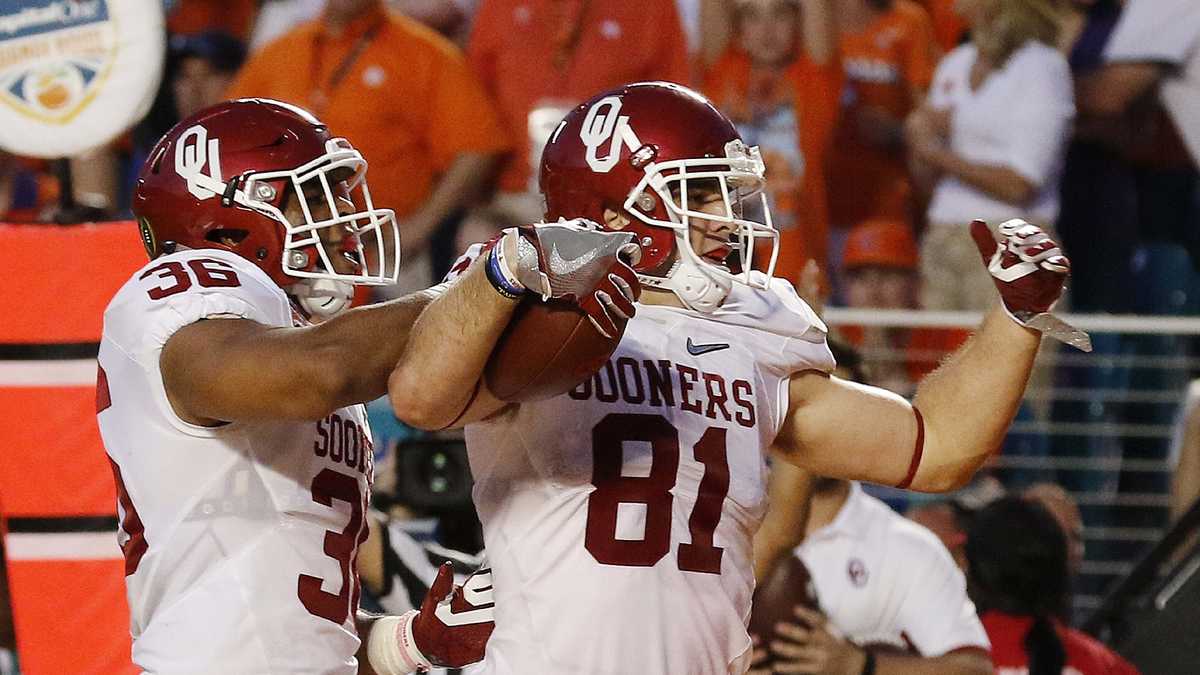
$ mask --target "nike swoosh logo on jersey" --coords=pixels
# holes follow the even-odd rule
[[[689,354],[696,356],[729,348],[731,344],[725,343],[695,344],[689,336],[686,347]]]

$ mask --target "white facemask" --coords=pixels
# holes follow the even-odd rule
[[[661,277],[638,275],[645,286],[672,291],[688,309],[706,313],[714,311],[729,294],[735,282],[762,289],[767,288],[778,256],[778,232],[772,223],[765,195],[765,167],[758,148],[745,146],[739,139],[726,144],[724,157],[710,157],[649,163],[644,167],[645,177],[630,192],[623,206],[626,212],[646,224],[674,229],[676,260],[667,274]],[[702,258],[691,245],[690,232],[693,219],[727,223],[731,230],[730,249],[738,253],[742,262],[742,271],[734,273],[724,266]],[[722,208],[719,213],[708,213],[687,202],[688,186],[700,181],[716,186],[720,193]],[[656,195],[666,208],[668,219],[657,219],[638,207],[638,199],[648,192]],[[753,274],[757,243],[769,242],[770,252],[761,274]],[[753,199],[758,202],[756,210],[763,220],[752,220],[742,216],[742,203]]]
[[[394,213],[391,209],[375,208],[366,181],[367,161],[346,140],[338,138],[327,141],[325,153],[297,169],[249,174],[242,188],[234,192],[234,201],[269,216],[285,228],[283,270],[286,275],[303,279],[330,279],[365,285],[392,285],[398,279],[400,259],[400,236]],[[329,214],[326,218],[316,219],[307,199],[299,199],[304,223],[292,224],[273,202],[279,188],[276,183],[288,184],[295,195],[305,195],[305,186],[316,186]],[[356,273],[338,273],[331,258],[342,253],[328,248],[319,235],[325,228],[344,228],[357,239],[351,252],[365,266]],[[346,170],[352,171],[352,177],[345,181],[347,189],[357,196],[364,209],[342,214],[332,174]],[[369,241],[376,253],[373,264],[367,268],[366,246]],[[303,269],[310,261],[310,251],[318,257],[316,270]],[[294,258],[293,253],[305,254]]]

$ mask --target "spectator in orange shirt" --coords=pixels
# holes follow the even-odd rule
[[[909,226],[902,221],[872,220],[855,226],[847,238],[844,255],[846,297],[848,306],[857,308],[914,309],[918,308],[918,249]],[[866,361],[872,382],[902,395],[911,395],[920,379],[935,368],[942,359],[965,341],[966,331],[946,329],[844,326],[840,330],[841,335],[860,351]]]
[[[502,119],[516,145],[500,176],[497,207],[510,212],[521,221],[541,217],[543,210],[536,183],[542,148],[553,129],[570,108],[598,92],[634,81],[663,80],[687,84],[690,78],[686,39],[674,0],[483,0],[474,20],[474,27],[468,43],[468,55],[471,65],[498,104]]]
[[[426,255],[432,236],[460,211],[479,198],[500,154],[510,146],[490,101],[455,46],[426,27],[385,9],[382,0],[329,0],[322,20],[303,24],[251,56],[227,94],[231,97],[270,97],[307,108],[340,132],[370,161],[374,203],[394,209],[400,222],[405,260],[396,292],[406,292],[430,285],[436,273]]]
[[[431,28],[461,46],[465,41],[465,31],[475,4],[472,0],[385,0],[389,9],[398,12]],[[302,23],[319,18],[327,0],[262,0],[249,41],[249,50],[254,51],[271,42]]]
[[[903,130],[904,119],[924,98],[937,63],[938,51],[929,17],[921,7],[910,0],[847,0],[838,4],[839,52],[845,80],[841,101],[841,114],[828,164],[830,219],[833,227],[831,269],[837,281],[839,277],[840,246],[850,226],[874,218],[913,222],[915,209],[906,161]]]
[[[777,275],[795,281],[809,259],[815,259],[823,270],[827,245],[828,221],[825,189],[824,166],[837,114],[841,75],[833,60],[832,12],[828,0],[735,0],[734,39],[705,76],[703,90],[734,122],[747,144],[759,146],[765,161],[773,222],[781,230]]]

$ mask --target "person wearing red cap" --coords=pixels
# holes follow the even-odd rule
[[[851,229],[843,254],[846,302],[852,308],[918,309],[918,249],[910,227],[900,220],[868,220]],[[903,395],[909,395],[922,376],[934,368],[943,355],[953,351],[965,338],[964,332],[932,329],[880,328],[848,326],[840,331],[848,341],[863,351],[873,382]]]
[[[847,301],[850,306],[898,309],[911,309],[916,307],[918,250],[910,228],[906,223],[896,220],[868,220],[853,228],[848,237],[843,256],[843,263],[847,277]]]

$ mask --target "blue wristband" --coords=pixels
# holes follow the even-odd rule
[[[497,242],[489,252],[485,267],[486,275],[489,281],[498,293],[506,298],[517,299],[523,295],[524,289],[515,286],[510,283],[500,268],[499,254],[497,253],[498,247],[503,245],[503,240]]]

